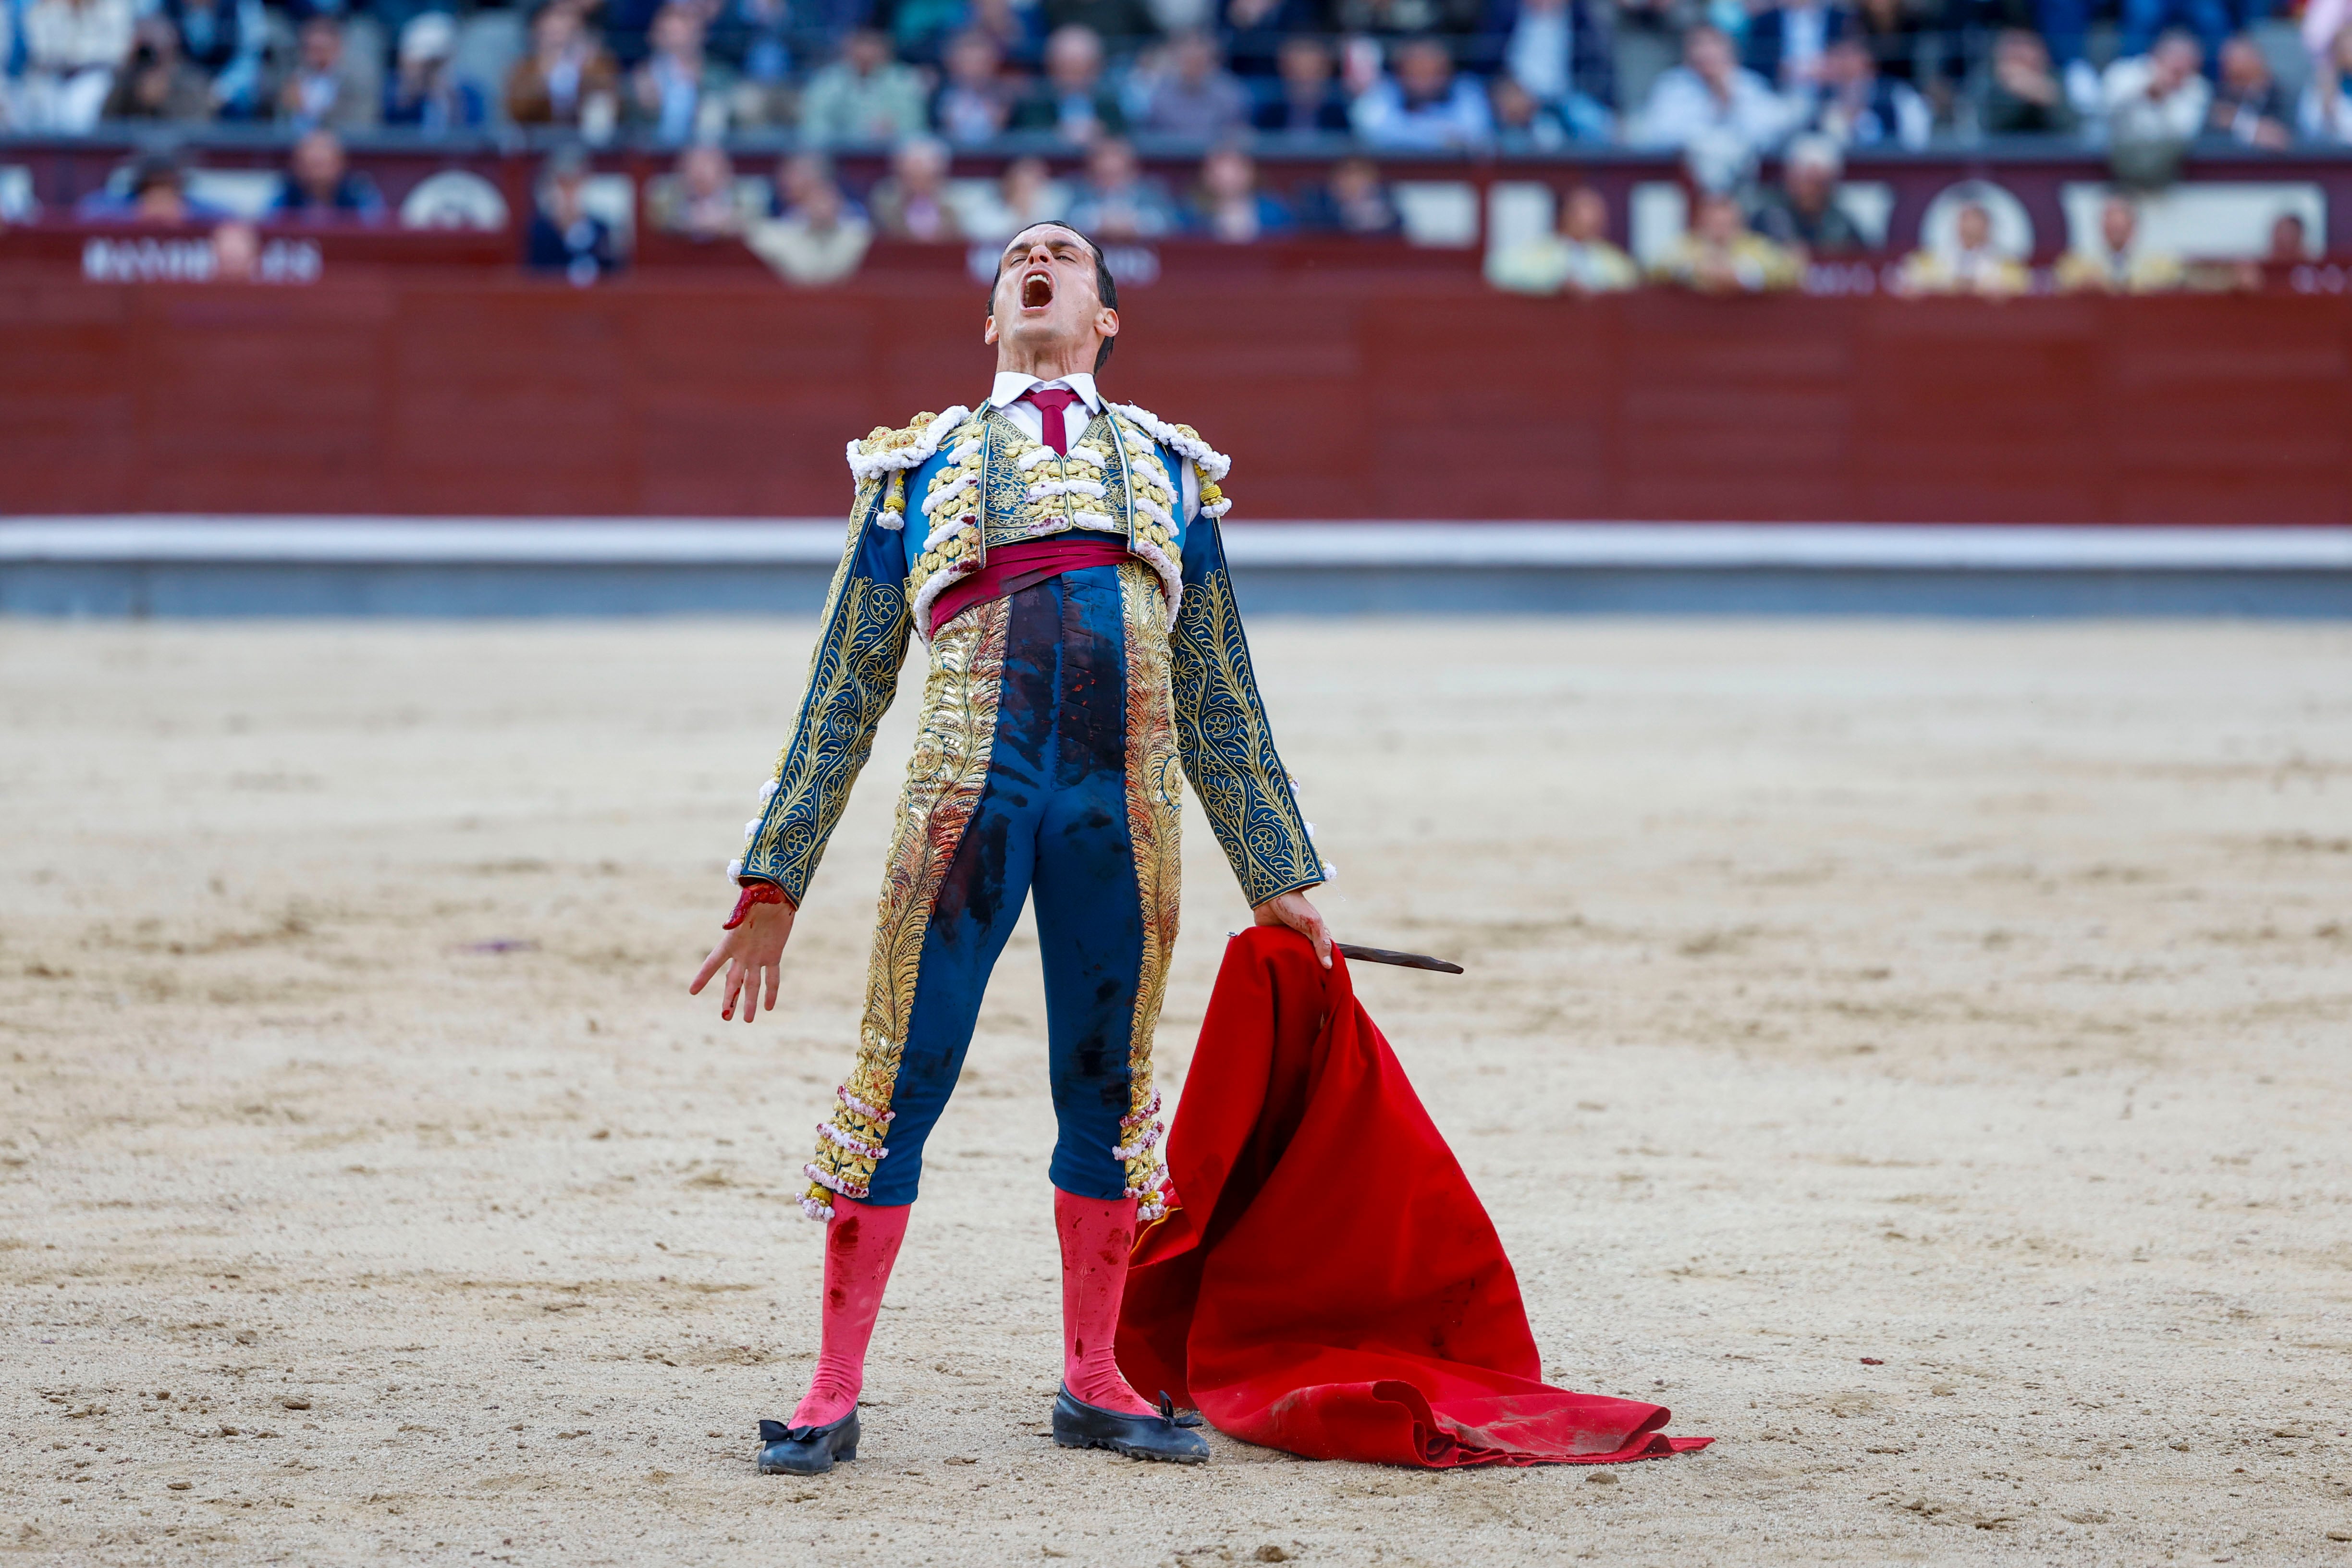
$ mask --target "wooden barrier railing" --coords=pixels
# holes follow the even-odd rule
[[[1180,272],[1133,298],[1106,391],[1192,423],[1234,457],[1236,518],[1340,518],[2279,523],[2352,521],[2352,307],[2341,295],[1902,302],[1884,298],[1713,300],[1657,291],[1594,301],[1519,300],[1486,292],[1467,268],[1412,277],[1273,270],[1188,281]],[[0,275],[0,468],[12,513],[160,511],[562,515],[824,515],[843,510],[846,437],[985,393],[992,360],[980,342],[980,298],[966,279],[884,274],[823,294],[717,273],[695,286],[644,281],[588,292],[502,277],[376,270],[337,280],[303,288],[141,286]]]

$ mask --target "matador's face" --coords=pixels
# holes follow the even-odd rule
[[[1032,352],[1067,348],[1090,365],[1096,342],[1118,333],[1118,312],[1104,307],[1099,296],[1094,251],[1076,231],[1055,224],[1040,224],[1015,235],[1000,257],[985,340],[992,343],[1004,342]]]

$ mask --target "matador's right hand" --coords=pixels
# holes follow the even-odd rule
[[[740,907],[742,921],[726,931],[689,985],[689,995],[698,995],[722,966],[728,970],[722,999],[722,1019],[732,1019],[740,998],[743,1021],[749,1024],[762,1007],[774,1011],[781,980],[781,960],[797,913],[791,901],[751,903]]]

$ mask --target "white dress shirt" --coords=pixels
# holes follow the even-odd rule
[[[1103,409],[1104,404],[1091,374],[1079,373],[1050,382],[1019,372],[999,372],[994,378],[989,402],[1033,440],[1045,441],[1042,412],[1035,404],[1023,400],[1031,389],[1066,389],[1076,394],[1078,401],[1064,410],[1066,448],[1078,442],[1093,416]],[[1179,516],[1189,525],[1195,518],[1198,507],[1198,479],[1192,464],[1179,458],[1176,465],[1181,490]]]

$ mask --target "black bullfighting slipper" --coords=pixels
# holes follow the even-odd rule
[[[1159,1414],[1139,1415],[1108,1409],[1078,1400],[1064,1385],[1057,1393],[1052,1417],[1053,1436],[1059,1446],[1079,1448],[1100,1447],[1139,1459],[1190,1464],[1205,1463],[1211,1457],[1210,1446],[1200,1433],[1181,1423],[1167,1394],[1161,1394]]]
[[[819,1475],[831,1471],[836,1460],[855,1460],[860,1436],[860,1425],[855,1409],[834,1422],[820,1426],[792,1426],[764,1418],[758,1423],[761,1446],[757,1467],[761,1474]]]

